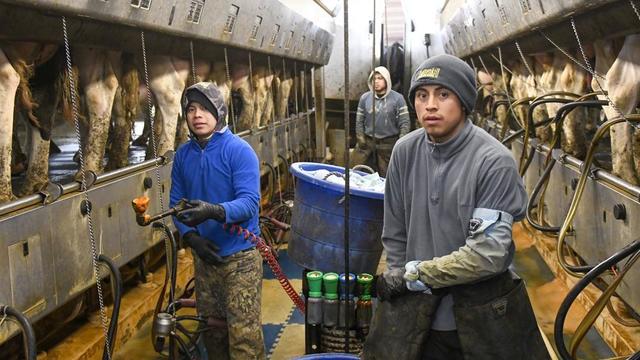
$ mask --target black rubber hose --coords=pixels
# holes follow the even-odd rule
[[[0,305],[0,314],[1,314],[15,318],[21,327],[22,329],[26,358],[28,360],[36,360],[37,356],[37,349],[35,333],[31,324],[28,319],[24,314],[10,306]]]
[[[525,214],[527,220],[535,229],[543,232],[552,233],[556,233],[560,231],[561,227],[549,227],[541,225],[534,221],[531,215],[531,211],[534,207],[535,203],[540,191],[547,180],[556,162],[556,160],[552,158],[541,176],[538,180],[528,200]]]
[[[175,238],[173,234],[167,225],[162,222],[157,221],[152,224],[153,227],[162,229],[164,231],[170,242],[171,260],[171,264],[167,264],[167,266],[170,266],[171,276],[171,283],[169,289],[169,299],[168,304],[172,303],[175,299],[175,293],[177,273],[177,243]],[[162,293],[161,296],[165,296]]]
[[[119,312],[121,303],[123,287],[121,274],[118,268],[110,258],[100,253],[98,260],[106,265],[109,269],[114,291],[113,296],[113,310],[112,312],[107,335],[111,349],[104,349],[102,359],[105,360],[111,359],[115,345],[115,338],[117,333]]]
[[[630,255],[640,251],[640,239],[636,239],[631,243],[608,258],[596,266],[583,277],[576,284],[569,292],[561,304],[555,319],[554,328],[554,341],[562,359],[565,360],[572,360],[571,356],[566,348],[564,341],[563,329],[567,314],[571,306],[581,291],[590,283],[604,272],[609,270],[611,267]]]
[[[525,129],[519,129],[510,135],[504,138],[501,142],[503,145],[507,145],[509,144],[516,139],[516,138],[524,133]]]

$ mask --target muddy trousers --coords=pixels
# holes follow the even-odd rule
[[[227,320],[227,329],[215,329],[203,333],[203,340],[210,360],[243,359],[265,359],[265,353],[261,321],[261,299],[262,259],[257,249],[249,249],[226,257],[227,263],[217,266],[206,263],[200,259],[193,253],[195,264],[195,278],[197,309],[200,316],[214,317]]]

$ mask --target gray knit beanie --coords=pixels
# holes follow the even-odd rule
[[[427,85],[440,85],[449,89],[455,93],[460,100],[468,115],[472,112],[477,97],[475,74],[472,68],[459,58],[448,54],[444,54],[431,57],[422,63],[417,69],[412,77],[409,95],[410,106],[414,106],[415,93],[420,86]]]

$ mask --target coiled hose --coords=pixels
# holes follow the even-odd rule
[[[284,290],[299,310],[304,314],[305,312],[305,303],[291,284],[281,268],[277,260],[274,256],[270,248],[262,238],[247,230],[238,225],[223,224],[223,228],[233,234],[244,235],[244,238],[249,240],[255,244],[263,258],[266,260],[273,273],[276,277]]]
[[[554,340],[559,353],[563,360],[570,360],[575,358],[576,347],[572,346],[573,355],[569,353],[565,345],[563,330],[567,314],[571,306],[576,299],[580,292],[586,288],[588,284],[622,260],[631,255],[637,257],[640,250],[640,239],[638,239],[597,265],[582,277],[569,292],[561,304],[555,319],[554,328]],[[623,274],[623,272],[614,283],[619,282]],[[632,265],[630,262],[624,271],[628,270]],[[631,357],[637,359],[637,353]],[[600,302],[600,298],[598,301],[595,306]]]
[[[26,316],[19,311],[10,306],[0,305],[0,314],[4,320],[5,316],[10,316],[17,320],[22,329],[23,335],[23,339],[26,357],[27,360],[36,360],[37,356],[37,350],[35,333],[29,321]],[[0,320],[0,324],[2,323]]]
[[[118,319],[122,296],[122,277],[118,268],[115,264],[112,259],[102,254],[100,254],[97,259],[108,267],[111,276],[113,297],[113,310],[112,312],[107,336],[109,341],[110,349],[104,348],[102,359],[107,360],[112,358],[113,351],[115,344],[114,340],[116,336],[118,327]]]

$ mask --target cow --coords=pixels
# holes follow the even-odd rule
[[[583,107],[579,107],[572,110],[566,115],[562,124],[562,148],[564,152],[573,156],[579,159],[583,159],[586,154],[587,145],[586,144],[587,140],[586,133],[588,127],[587,124],[590,120],[590,111]],[[567,59],[559,80],[560,90],[578,95],[585,95],[588,91],[588,73],[572,61]]]
[[[41,129],[41,125],[35,114],[38,105],[33,99],[28,82],[33,73],[33,68],[50,60],[54,55],[57,49],[57,45],[51,44],[40,44],[32,42],[4,42],[0,47],[0,126],[1,130],[0,135],[0,203],[8,201],[15,198],[12,191],[11,174],[12,147],[14,140],[13,131],[16,105],[23,110],[32,129]],[[38,137],[41,136],[40,131],[34,130]],[[31,169],[32,174],[35,169]]]
[[[592,78],[592,85],[593,89],[599,89],[601,84],[608,93],[608,97],[622,114],[629,114],[633,112],[640,100],[640,62],[640,34],[633,34],[625,37],[623,45],[618,53],[615,42],[604,43],[600,42],[596,44],[596,70],[603,74],[606,69],[606,80]],[[610,130],[613,174],[634,185],[640,185],[640,130],[625,122],[613,126]],[[612,106],[605,106],[604,111],[608,119],[619,117],[619,113]],[[606,100],[606,96],[600,95],[599,99]]]

